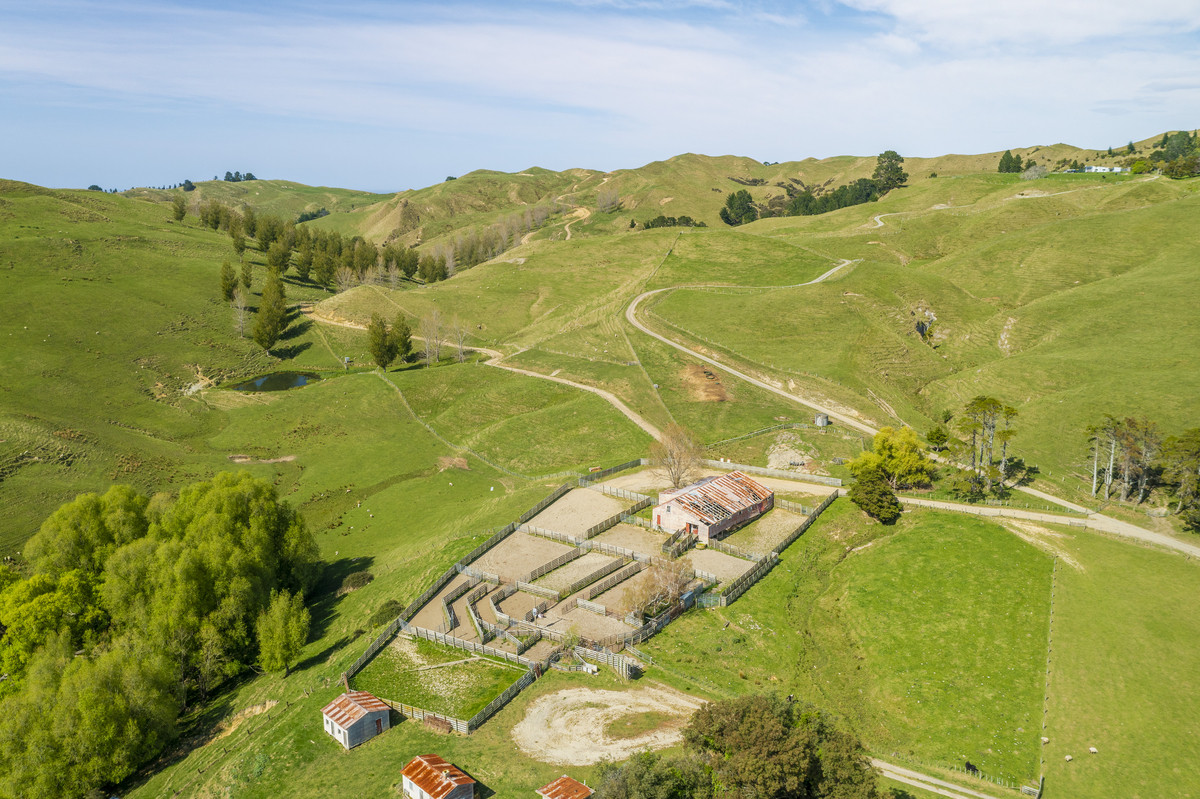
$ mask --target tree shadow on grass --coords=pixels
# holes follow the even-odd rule
[[[272,348],[271,353],[281,359],[286,360],[294,358],[312,346],[312,342],[300,342],[293,345],[281,347],[277,346]]]
[[[309,331],[313,324],[311,320],[304,318],[296,320],[293,315],[285,320],[287,326],[280,336],[280,341],[286,341],[291,340],[303,335]]]

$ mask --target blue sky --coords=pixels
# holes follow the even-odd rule
[[[1096,149],[1200,124],[1200,2],[1193,0],[816,0],[798,3],[715,0],[511,0],[489,3],[356,2],[0,1],[0,176],[56,187],[159,185],[247,169],[262,177],[381,191],[420,187],[478,168],[518,171],[527,167],[618,169],[689,152],[744,155],[771,162],[896,149],[904,155],[983,152],[1062,141]]]

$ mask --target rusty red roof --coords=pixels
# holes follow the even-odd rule
[[[538,790],[537,794],[547,799],[586,799],[592,795],[592,789],[568,776],[564,775]]]
[[[340,727],[344,729],[370,712],[390,710],[388,706],[381,700],[369,693],[362,691],[350,691],[340,695],[322,710],[323,715],[329,718]]]
[[[712,524],[759,503],[772,496],[773,492],[738,470],[721,476],[707,478],[673,496],[667,501],[674,502],[706,524]]]
[[[472,785],[476,782],[459,769],[436,754],[428,754],[416,757],[402,769],[402,774],[433,799],[441,799],[458,787],[464,785]]]

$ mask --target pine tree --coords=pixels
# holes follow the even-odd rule
[[[279,275],[273,271],[269,271],[263,289],[252,335],[256,343],[268,352],[278,341],[285,329],[287,308],[283,284]]]
[[[392,325],[390,335],[394,345],[397,358],[402,362],[406,362],[412,351],[412,329],[403,313],[399,313]]]
[[[387,324],[379,314],[373,313],[367,328],[368,342],[368,347],[373,360],[380,369],[385,370],[395,359],[397,355],[397,345],[388,328]]]
[[[243,261],[241,265],[240,276],[241,285],[244,291],[248,293],[251,288],[252,284],[252,267],[249,261]]]
[[[237,276],[230,262],[226,259],[222,264],[220,271],[220,280],[222,295],[226,301],[232,301],[237,284]]]
[[[1010,150],[1006,150],[1000,159],[997,171],[1000,173],[1012,173],[1020,171],[1020,162],[1018,158],[1014,158]]]

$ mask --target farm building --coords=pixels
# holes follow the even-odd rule
[[[473,799],[475,791],[475,781],[458,768],[434,753],[415,757],[402,770],[402,794],[410,799]]]
[[[390,728],[390,708],[381,700],[369,693],[361,691],[350,691],[342,694],[322,710],[325,731],[347,749],[352,748]]]
[[[653,510],[654,523],[665,530],[673,532],[685,530],[694,534],[704,543],[733,527],[755,518],[773,507],[773,492],[738,470],[725,475],[706,478],[690,486],[660,494],[659,503]]]
[[[564,775],[539,789],[536,794],[544,799],[586,799],[592,795],[592,789],[568,776]]]

